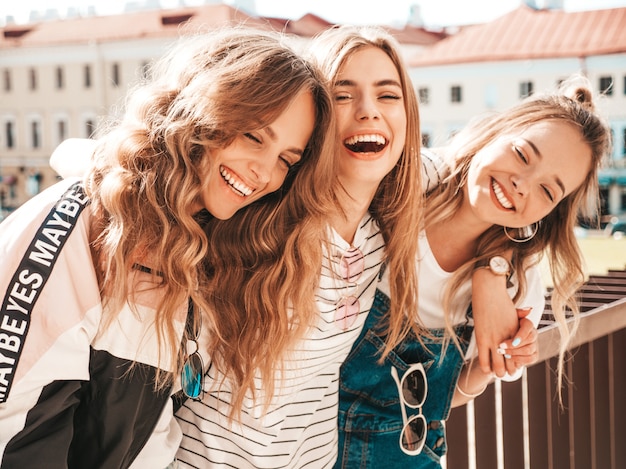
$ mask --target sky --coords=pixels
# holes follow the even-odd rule
[[[313,13],[333,23],[370,24],[403,26],[406,22],[412,5],[418,4],[425,26],[433,28],[490,21],[514,9],[520,4],[520,0],[255,0],[257,15],[296,19],[307,13]],[[30,11],[38,11],[42,13],[51,8],[56,8],[63,17],[70,7],[76,7],[81,14],[86,14],[89,5],[95,6],[96,14],[117,14],[123,12],[125,4],[130,0],[39,0],[2,0],[0,11],[0,24],[4,24],[6,17],[11,15],[18,24],[28,22]],[[571,11],[622,7],[626,7],[626,0],[564,0],[564,10]],[[182,3],[189,5],[203,4],[206,0],[160,0],[161,5],[166,8],[176,7]],[[537,5],[542,6],[545,0],[536,0]],[[234,0],[225,0],[223,2],[232,4]]]

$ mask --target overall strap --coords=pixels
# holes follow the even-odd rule
[[[7,287],[0,311],[0,404],[7,400],[30,324],[30,316],[35,304],[51,273],[61,250],[75,226],[76,221],[89,202],[80,183],[74,183],[53,207],[37,231]]]

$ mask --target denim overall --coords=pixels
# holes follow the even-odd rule
[[[341,369],[340,397],[338,422],[339,428],[339,454],[335,468],[418,468],[427,469],[441,468],[440,459],[446,452],[444,421],[448,418],[456,384],[464,361],[455,344],[451,341],[442,359],[442,343],[438,339],[443,337],[444,329],[434,329],[430,331],[435,338],[424,339],[424,346],[416,339],[409,336],[389,354],[381,366],[377,362],[384,348],[384,339],[374,333],[376,323],[388,312],[390,299],[377,289],[372,308],[362,331]],[[421,362],[425,368],[428,384],[428,392],[422,411],[428,423],[425,447],[419,455],[409,456],[400,449],[399,442],[403,423],[397,386],[390,373],[391,365],[395,366],[401,378],[411,364]],[[465,353],[474,327],[467,325],[461,325],[455,329]],[[406,407],[408,419],[420,410]]]

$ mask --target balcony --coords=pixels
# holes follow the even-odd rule
[[[581,323],[570,350],[572,356],[566,363],[566,374],[569,379],[563,386],[563,408],[559,404],[556,386],[556,356],[558,352],[559,333],[548,310],[544,315],[539,327],[539,345],[540,355],[538,363],[526,370],[521,380],[512,383],[498,382],[490,385],[483,395],[467,405],[453,410],[447,423],[448,446],[447,469],[626,469],[626,271],[609,271],[607,275],[592,276],[580,290]]]

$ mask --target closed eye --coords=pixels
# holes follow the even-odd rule
[[[514,145],[513,149],[517,155],[519,159],[520,159],[525,163],[523,164],[528,164],[528,160],[527,158],[520,149],[519,147],[515,146]]]
[[[551,202],[554,202],[555,199],[554,196],[548,187],[544,186],[541,187]]]
[[[392,93],[386,93],[382,95],[381,94],[380,99],[391,100],[401,100],[402,98],[402,97],[396,94]]]
[[[258,144],[262,144],[262,140],[251,133],[245,133],[242,135],[248,139]]]
[[[336,93],[334,99],[338,102],[347,100],[351,98],[351,95],[347,93]]]
[[[293,162],[287,157],[281,155],[279,158],[284,164],[286,166],[287,170],[289,170],[298,162]]]

